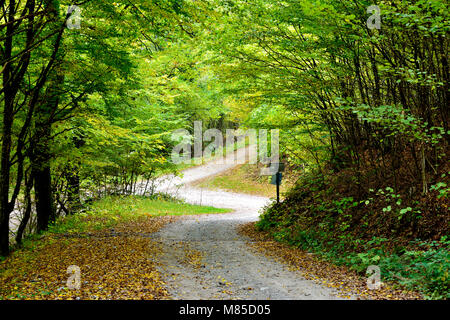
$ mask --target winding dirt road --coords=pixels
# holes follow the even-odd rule
[[[153,237],[162,244],[163,252],[160,262],[160,270],[164,275],[169,292],[174,299],[256,299],[260,300],[271,299],[339,299],[335,290],[319,285],[313,281],[304,279],[299,272],[289,271],[286,266],[276,261],[257,253],[248,246],[247,239],[237,233],[237,225],[257,220],[262,208],[270,202],[268,198],[221,191],[202,190],[188,185],[194,181],[218,174],[235,166],[235,164],[219,164],[217,160],[204,165],[186,170],[183,177],[167,179],[159,186],[158,190],[175,194],[190,203],[233,209],[233,213],[186,217],[168,225]],[[236,152],[236,159],[244,159],[249,149],[241,149]],[[196,263],[185,263],[191,259]]]

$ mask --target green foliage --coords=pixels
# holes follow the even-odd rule
[[[439,199],[444,198],[448,198],[448,196],[450,192],[450,188],[447,188],[447,184],[444,182],[439,182],[429,187],[431,191],[435,190],[439,192],[439,195],[437,196]]]
[[[142,182],[152,183],[158,175],[175,172],[179,169],[170,162],[171,151],[176,143],[170,133],[182,127],[192,133],[194,120],[203,120],[204,128],[215,127],[221,129],[247,127],[281,130],[281,151],[285,159],[302,173],[304,186],[294,188],[288,197],[296,199],[291,207],[273,205],[266,210],[257,226],[262,230],[272,230],[276,239],[307,248],[316,248],[340,263],[352,263],[361,273],[367,264],[376,263],[400,273],[400,265],[407,264],[411,271],[405,284],[418,285],[432,297],[444,296],[448,279],[448,256],[445,241],[424,250],[405,250],[402,254],[387,256],[383,238],[374,238],[366,243],[356,236],[361,230],[383,228],[383,237],[418,229],[429,235],[443,231],[449,193],[448,176],[440,175],[448,160],[448,33],[450,29],[448,3],[444,0],[379,1],[383,23],[380,30],[367,29],[367,1],[309,0],[286,0],[279,6],[269,0],[236,1],[152,0],[121,1],[103,0],[82,2],[81,29],[63,29],[68,1],[21,1],[13,8],[0,7],[1,70],[0,113],[2,153],[0,191],[1,252],[7,254],[9,247],[9,215],[16,204],[28,202],[30,209],[40,194],[36,188],[36,172],[49,168],[47,177],[52,189],[45,200],[61,214],[77,212],[85,196],[99,198],[113,194],[134,194]],[[103,227],[89,221],[92,213],[105,220],[105,226],[112,226],[117,219],[126,219],[150,209],[159,214],[170,210],[180,213],[179,203],[169,201],[132,203],[107,197],[102,204],[115,214],[109,215],[99,206],[77,215],[66,215],[65,222],[51,226],[51,230],[65,232]],[[436,220],[432,220],[420,200],[435,201]],[[365,187],[373,178],[378,191],[366,192]],[[336,176],[348,178],[339,186],[329,182]],[[435,230],[427,230],[421,222],[427,217]],[[420,183],[423,196],[415,191]],[[42,209],[39,215],[51,214]]]
[[[225,95],[223,91],[226,86],[219,82],[209,60],[211,56],[204,40],[206,34],[201,24],[209,8],[206,3],[170,0],[121,2],[106,0],[76,4],[81,8],[81,29],[64,29],[68,5],[73,3],[66,1],[40,1],[33,2],[18,0],[13,15],[7,15],[8,5],[0,9],[2,64],[11,66],[11,71],[2,68],[1,75],[16,74],[8,83],[14,90],[1,90],[0,119],[11,119],[11,123],[1,129],[1,141],[11,141],[11,152],[1,154],[5,158],[2,176],[10,175],[1,188],[8,188],[7,200],[15,203],[24,196],[24,180],[33,181],[33,168],[51,168],[52,192],[46,202],[55,201],[52,206],[58,209],[56,215],[77,212],[84,194],[100,197],[110,194],[135,194],[139,182],[150,184],[159,175],[177,172],[177,167],[170,162],[171,151],[177,142],[170,137],[173,130],[183,128],[192,130],[193,121],[203,120],[205,126],[224,128],[228,125],[228,108],[224,103]],[[7,27],[16,24],[17,32],[7,31]],[[6,206],[2,206],[2,217],[8,214]],[[5,100],[12,101],[15,105],[5,106]],[[11,53],[3,50],[12,43]],[[45,156],[31,157],[39,152]],[[1,234],[4,239],[9,239],[9,235]],[[12,93],[11,98],[5,99],[8,93]]]
[[[341,238],[334,238],[335,235],[308,229],[285,227],[283,221],[276,217],[276,210],[270,208],[262,216],[256,225],[259,230],[269,231],[275,240],[312,252],[325,259],[340,265],[345,265],[358,272],[363,276],[368,266],[373,265],[378,265],[382,271],[381,280],[393,283],[398,283],[411,290],[421,291],[429,299],[450,299],[449,291],[450,251],[449,242],[444,236],[440,241],[412,242],[411,245],[419,249],[411,250],[403,248],[397,252],[387,250],[386,245],[389,239],[377,237],[363,243],[360,239],[351,237]],[[364,248],[358,253],[350,243],[364,244]]]
[[[382,272],[382,281],[401,285],[409,289],[422,292],[428,299],[448,299],[449,248],[449,243],[446,236],[442,236],[440,241],[431,240],[439,235],[439,230],[429,228],[423,220],[440,221],[439,215],[445,217],[446,204],[443,202],[430,220],[428,209],[416,200],[412,201],[404,194],[388,186],[376,190],[369,189],[367,198],[357,199],[354,192],[351,196],[348,191],[342,194],[336,191],[347,178],[344,174],[339,175],[340,179],[325,178],[321,175],[305,174],[288,193],[286,198],[281,204],[273,204],[267,207],[256,224],[258,230],[268,232],[276,241],[283,242],[309,252],[314,252],[319,256],[336,264],[347,266],[364,276],[368,265],[378,265]],[[417,229],[418,234],[430,235],[426,240],[419,240],[403,230]]]

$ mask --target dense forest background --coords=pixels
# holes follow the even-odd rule
[[[316,235],[331,229],[341,233],[332,237],[358,234],[368,239],[377,236],[407,240],[439,240],[449,232],[448,193],[450,127],[449,123],[449,12],[446,0],[339,1],[331,0],[240,1],[236,0],[144,0],[108,1],[2,0],[0,4],[1,78],[0,255],[9,255],[12,236],[19,245],[26,234],[44,230],[60,216],[75,214],[89,198],[97,198],[109,194],[133,194],[139,181],[150,181],[160,174],[178,170],[170,161],[171,150],[178,142],[170,133],[184,127],[192,132],[194,121],[203,121],[204,128],[235,128],[280,129],[282,157],[298,175],[299,182],[281,205],[269,208],[261,225],[265,229],[281,225],[290,230],[315,230]],[[381,28],[370,28],[368,22],[373,13],[366,9],[373,4],[380,6]],[[10,220],[12,213],[21,223],[11,235]],[[77,5],[81,12],[67,10],[72,5]]]

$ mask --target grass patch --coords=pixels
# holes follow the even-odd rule
[[[272,198],[276,197],[276,186],[271,184],[270,183],[270,176],[259,176],[259,168],[255,165],[243,164],[213,177],[209,177],[196,182],[194,185],[202,188],[216,190],[223,190],[267,197]],[[280,192],[281,194],[287,191],[291,184],[288,180],[284,180],[280,187]]]
[[[50,227],[49,231],[55,233],[89,232],[113,227],[119,223],[127,223],[136,221],[143,218],[163,216],[172,216],[193,215],[210,214],[227,213],[232,210],[226,209],[188,204],[180,201],[168,199],[163,199],[155,197],[151,198],[139,196],[130,196],[124,197],[112,196],[107,197],[95,202],[84,212],[75,215],[63,217]]]

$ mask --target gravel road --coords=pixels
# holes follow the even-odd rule
[[[190,203],[233,209],[232,213],[186,217],[168,225],[153,236],[162,244],[163,252],[160,262],[160,270],[163,274],[170,294],[175,299],[253,299],[262,300],[293,299],[297,300],[314,299],[338,299],[336,290],[319,285],[313,281],[304,279],[299,272],[289,271],[285,265],[255,252],[248,244],[247,239],[237,233],[237,226],[244,223],[257,220],[262,208],[270,202],[268,198],[221,191],[202,190],[188,185],[194,181],[222,172],[233,167],[236,164],[219,164],[217,160],[204,165],[186,170],[183,177],[173,177],[164,181],[157,190],[176,194]],[[237,160],[241,160],[246,156],[247,148],[236,151]],[[191,265],[185,261],[195,261]]]

